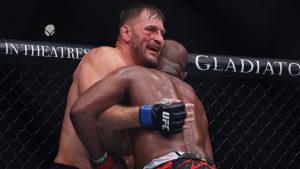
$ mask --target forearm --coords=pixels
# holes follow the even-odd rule
[[[90,154],[92,158],[96,159],[102,156],[105,152],[97,136],[96,119],[94,116],[91,116],[86,113],[83,113],[71,112],[71,120],[73,124],[73,126],[77,134],[82,142],[83,143]]]
[[[99,128],[110,129],[116,129],[114,130],[123,129],[132,128],[141,126],[139,119],[139,107],[137,106],[133,106],[129,107],[120,105],[115,105],[106,110],[102,113],[98,115],[97,121],[97,125]]]

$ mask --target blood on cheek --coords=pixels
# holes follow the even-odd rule
[[[150,33],[146,33],[146,38],[150,39],[151,38],[151,34]]]

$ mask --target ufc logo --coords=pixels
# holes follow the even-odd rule
[[[163,123],[162,127],[163,131],[165,129],[167,129],[167,131],[171,130],[169,128],[169,116],[170,116],[169,112],[163,112],[162,117],[162,121]]]

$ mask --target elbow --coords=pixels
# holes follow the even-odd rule
[[[77,107],[76,101],[71,108],[70,111],[70,119],[73,125],[76,125],[78,121],[79,118],[80,120],[80,118],[79,115],[80,117],[83,113],[82,114],[83,110],[84,109],[81,109],[78,105]]]

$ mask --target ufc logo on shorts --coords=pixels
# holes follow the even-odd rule
[[[167,131],[171,130],[169,128],[169,116],[170,116],[169,112],[163,112],[162,116],[162,120],[163,124],[162,127],[163,130],[167,129]]]

